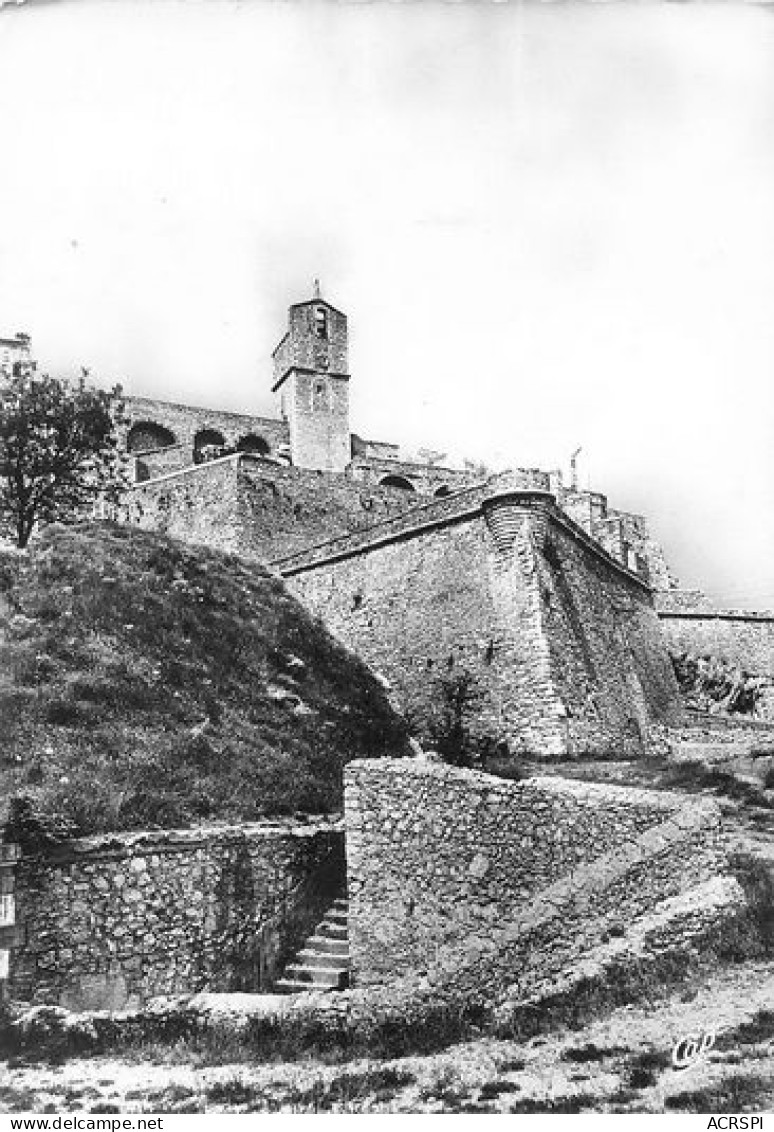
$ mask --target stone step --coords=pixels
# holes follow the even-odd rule
[[[314,935],[305,940],[304,948],[313,950],[318,953],[325,953],[333,956],[349,954],[349,945],[347,939],[333,939],[329,937]]]
[[[344,952],[338,955],[327,952],[319,952],[311,948],[306,947],[297,954],[296,959],[300,964],[310,967],[331,967],[335,966],[345,970],[349,968],[349,954]]]
[[[313,968],[298,964],[291,964],[286,969],[284,977],[289,980],[328,989],[344,989],[347,981],[348,971],[337,968]]]
[[[275,983],[274,988],[277,993],[292,994],[307,992],[320,989],[309,983],[283,978]]]
[[[316,926],[314,934],[332,939],[341,939],[346,940],[348,936],[347,926],[340,924],[332,924],[324,920]]]
[[[328,924],[342,924],[346,927],[347,910],[344,908],[329,908],[325,915],[325,918]]]
[[[315,928],[313,934],[306,939],[301,949],[286,967],[281,978],[274,985],[278,993],[293,994],[311,990],[333,992],[345,989],[349,981],[349,950],[347,925],[348,913],[348,900],[342,897],[335,900]]]

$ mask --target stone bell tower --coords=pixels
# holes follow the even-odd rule
[[[343,472],[350,461],[348,342],[347,317],[320,297],[319,281],[315,281],[313,299],[290,306],[288,331],[274,351],[274,392],[280,393],[282,418],[288,421],[292,463],[298,467],[331,472]]]

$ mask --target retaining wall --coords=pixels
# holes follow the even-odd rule
[[[599,942],[606,932],[623,932],[636,917],[717,874],[726,862],[718,806],[670,794],[551,778],[511,782],[423,761],[381,760],[349,764],[345,782],[350,945],[355,985],[367,986],[417,974],[490,999],[508,985],[554,974],[574,955]]]
[[[300,823],[263,823],[203,830],[111,835],[71,842],[50,856],[22,856],[15,868],[17,939],[10,961],[9,995],[22,1000],[59,1003],[72,1009],[116,1009],[136,1006],[153,995],[204,990],[266,990],[344,880],[342,833],[334,822],[323,820]]]

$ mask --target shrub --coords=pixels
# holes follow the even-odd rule
[[[608,1057],[625,1052],[622,1047],[598,1047],[593,1042],[583,1046],[566,1048],[561,1055],[562,1060],[579,1063],[601,1061]]]
[[[740,941],[742,952],[741,957],[746,959],[750,947],[760,943],[768,954],[774,953],[774,878],[768,863],[750,853],[738,852],[730,855],[729,864],[734,875],[745,893],[749,908],[749,925],[754,931],[745,933],[748,938]]]
[[[660,1071],[668,1068],[671,1062],[671,1055],[669,1050],[645,1050],[635,1056],[627,1068],[626,1085],[631,1089],[640,1089],[650,1087],[656,1083]]]
[[[774,809],[774,804],[757,785],[736,777],[733,773],[697,762],[686,761],[668,767],[663,777],[663,785],[680,789],[693,787],[702,790],[714,790],[744,804]]]
[[[597,1107],[597,1101],[594,1096],[575,1093],[553,1098],[547,1097],[543,1099],[529,1098],[513,1101],[506,1110],[510,1113],[529,1114],[547,1113],[568,1114],[576,1114]]]
[[[761,1043],[768,1043],[774,1040],[774,1011],[766,1009],[760,1009],[750,1021],[741,1023],[733,1029],[725,1031],[718,1036],[715,1044],[717,1049],[722,1050],[732,1049],[738,1045],[755,1045]]]
[[[394,1095],[395,1090],[414,1081],[414,1076],[411,1072],[390,1068],[370,1068],[360,1071],[343,1073],[327,1081],[321,1078],[314,1081],[311,1087],[303,1090],[292,1090],[284,1099],[284,1104],[316,1112],[336,1111],[370,1100],[385,1101]]]
[[[439,700],[429,730],[429,743],[447,763],[460,767],[471,767],[475,760],[476,748],[469,729],[470,714],[479,695],[473,675],[467,669],[456,674],[440,679],[438,686]]]
[[[17,1018],[13,1024],[13,1034],[18,1051],[29,1052],[55,1060],[92,1050],[97,1042],[97,1032],[90,1019],[74,1015],[59,1006],[41,1005],[32,1008]]]
[[[46,719],[50,724],[73,727],[83,722],[88,718],[78,704],[66,699],[51,700],[46,709]]]
[[[75,835],[75,828],[72,822],[60,814],[40,811],[32,799],[24,795],[16,795],[10,799],[4,835],[4,841],[17,843],[25,854],[44,854]]]
[[[520,1091],[521,1086],[517,1082],[503,1081],[495,1081],[493,1082],[487,1082],[480,1088],[479,1097],[482,1100],[493,1099],[505,1093]]]
[[[741,1076],[737,1075],[727,1075],[717,1082],[695,1090],[686,1090],[665,1098],[665,1108],[674,1111],[705,1113],[738,1113],[762,1111],[768,1109],[774,1090],[771,1080],[758,1075]]]
[[[672,655],[672,663],[680,690],[685,697],[689,707],[705,711],[714,708],[730,714],[754,714],[763,687],[766,682],[764,678],[752,676],[735,665],[716,656],[696,656],[684,652]]]
[[[239,1078],[233,1078],[215,1083],[206,1089],[207,1100],[215,1104],[244,1105],[255,1100],[257,1095],[255,1087],[247,1084]]]

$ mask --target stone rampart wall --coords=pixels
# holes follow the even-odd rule
[[[239,548],[238,505],[238,469],[241,456],[231,456],[187,468],[156,479],[137,484],[125,494],[122,510],[122,519],[145,529],[157,530],[189,542],[235,553]]]
[[[266,990],[344,879],[342,835],[334,822],[324,820],[305,823],[262,823],[230,828],[113,835],[73,842],[51,857],[22,856],[15,869],[17,944],[11,955],[8,991],[17,999],[59,1003],[74,1009],[115,1009],[132,1006],[158,994],[205,990]]]
[[[612,571],[602,558],[589,553],[589,548],[562,519],[561,513],[548,513],[535,524],[536,564],[543,622],[550,652],[551,668],[567,728],[569,749],[579,752],[604,750],[613,735],[621,749],[634,752],[647,745],[653,721],[671,719],[678,707],[678,694],[673,671],[651,603],[623,574]]]
[[[406,511],[406,493],[396,488],[361,485],[344,476],[279,465],[252,455],[238,454],[183,468],[134,485],[125,496],[123,518],[147,529],[156,529],[186,541],[238,553],[265,563],[335,537],[349,537],[350,533]]]
[[[181,443],[153,451],[149,451],[139,456],[134,458],[135,467],[133,481],[139,482],[164,476],[188,467],[193,463],[190,449]]]
[[[407,493],[398,489],[358,483],[346,476],[291,467],[281,467],[245,457],[239,465],[239,536],[241,553],[264,561],[271,561],[338,536],[343,536],[380,522],[385,518],[404,512],[407,506]]]
[[[678,691],[646,586],[609,557],[592,539],[558,511],[549,495],[494,491],[491,483],[425,505],[365,531],[274,563],[299,598],[345,643],[388,679],[396,705],[409,713],[425,741],[432,744],[444,723],[445,703],[462,680],[467,684],[463,723],[477,740],[538,754],[620,751],[641,752],[648,743],[652,723],[669,718],[679,707]]]
[[[487,481],[460,489],[450,496],[428,500],[413,499],[404,492],[396,492],[404,504],[393,516],[372,520],[368,527],[339,535],[319,543],[309,542],[299,551],[275,559],[272,564],[287,577],[312,566],[351,556],[432,528],[463,520],[480,513],[483,503],[494,495],[509,491],[528,493],[534,490],[530,476],[524,476],[519,472],[509,472],[492,477]],[[537,493],[550,499],[547,492],[540,488]]]
[[[442,496],[450,491],[456,491],[480,482],[484,477],[471,471],[446,468],[436,465],[403,460],[393,456],[384,459],[375,455],[363,458],[355,457],[349,467],[348,474],[357,481],[369,484],[377,484],[387,477],[397,476],[407,480],[418,494],[433,496],[440,491]],[[542,483],[541,488],[547,488],[547,483]],[[411,506],[410,495],[406,505]]]
[[[350,944],[355,984],[366,985],[416,973],[438,978],[444,966],[456,983],[491,994],[496,982],[512,983],[525,974],[546,975],[566,960],[569,950],[597,942],[601,931],[612,926],[625,929],[636,916],[715,874],[726,859],[717,806],[654,792],[554,778],[535,778],[516,783],[420,760],[350,763],[345,776],[345,798]]]
[[[173,403],[138,397],[126,397],[125,402],[126,433],[134,425],[147,423],[161,426],[172,434],[175,443],[183,446],[189,452],[189,463],[193,456],[194,439],[197,433],[204,430],[214,430],[222,434],[228,446],[234,447],[247,436],[258,436],[265,440],[272,453],[289,440],[289,431],[286,422],[276,419]]]
[[[126,496],[129,522],[272,564],[306,605],[345,643],[390,681],[397,706],[411,714],[423,739],[434,744],[448,721],[449,696],[465,681],[465,728],[478,740],[536,754],[640,752],[648,746],[653,723],[669,720],[678,707],[678,692],[646,584],[563,513],[548,493],[525,489],[522,473],[511,473],[407,510],[402,490],[359,485],[347,477],[280,466],[258,457],[237,454],[137,485]]]

